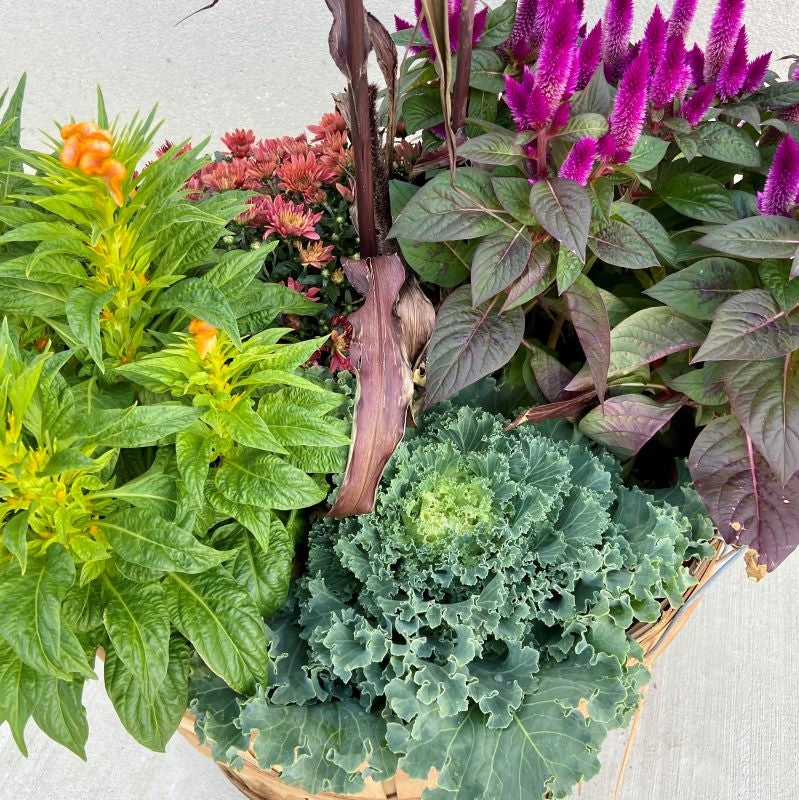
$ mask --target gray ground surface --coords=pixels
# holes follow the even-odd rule
[[[45,0],[37,3],[3,2],[0,29],[0,85],[11,83],[25,69],[30,77],[24,121],[26,144],[36,144],[53,119],[92,117],[95,82],[103,84],[110,110],[127,116],[160,100],[160,112],[168,122],[162,133],[171,138],[218,136],[230,127],[253,127],[260,136],[297,132],[330,107],[329,97],[342,83],[326,54],[327,13],[321,0],[220,0],[219,6],[175,28],[177,19],[204,3],[199,0],[154,1]],[[790,800],[799,788],[796,742],[799,737],[799,669],[796,662],[795,588],[799,579],[799,557],[795,557],[759,586],[747,583],[741,568],[722,578],[658,665],[620,800]],[[97,683],[86,691],[92,730],[87,765],[30,730],[31,757],[26,761],[17,754],[5,729],[0,730],[0,800],[234,800],[238,797],[214,767],[181,740],[173,740],[166,755],[150,754],[126,736]],[[793,0],[749,0],[748,27],[753,54],[773,49],[776,56],[799,51],[799,29]],[[605,750],[606,774],[584,790],[583,800],[609,800],[624,740],[617,736]],[[406,13],[411,1],[370,0],[367,6],[385,21],[395,10]],[[703,41],[711,3],[702,0],[703,16],[694,27],[694,35]],[[655,3],[638,1],[639,30]],[[596,18],[604,3],[588,0],[589,18]]]

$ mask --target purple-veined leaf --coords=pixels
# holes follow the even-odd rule
[[[799,350],[780,359],[764,361],[734,362],[726,364],[724,376],[728,394],[733,413],[762,456],[766,459],[783,486],[799,471]]]
[[[707,328],[701,323],[676,314],[668,308],[662,306],[643,309],[626,318],[611,330],[611,352],[608,379],[612,380],[632,372],[638,368],[673,353],[700,346],[707,334]],[[593,385],[590,370],[584,366],[567,387],[568,391],[582,391]]]
[[[584,262],[592,209],[590,197],[586,189],[575,182],[556,177],[540,179],[530,190],[530,208],[541,226],[552,236],[577,255]]]
[[[714,230],[699,239],[697,244],[730,255],[751,258],[793,258],[799,247],[799,221],[780,216],[758,216],[735,221]]]
[[[519,307],[504,314],[499,314],[497,301],[490,301],[477,308],[472,307],[470,286],[462,286],[448,296],[439,310],[427,357],[427,383],[426,406],[442,401],[506,364],[517,350],[524,334],[524,313]]]
[[[585,275],[579,275],[573,282],[571,288],[563,294],[571,320],[583,349],[598,397],[603,403],[607,384],[611,350],[611,331],[607,312],[600,294],[592,282]]]
[[[674,262],[677,254],[676,247],[669,236],[668,232],[654,215],[639,206],[620,201],[613,203],[612,210],[613,214],[620,217],[629,225],[658,253],[668,262]]]
[[[526,158],[523,146],[525,140],[530,138],[505,130],[500,131],[493,131],[466,141],[458,149],[458,155],[475,163],[490,165],[506,165],[521,164]]]
[[[569,383],[573,376],[569,369],[541,347],[531,346],[529,355],[531,368],[536,382],[542,393],[549,403],[558,402],[566,399],[568,394],[565,390],[565,386]]]
[[[448,172],[439,173],[419,190],[407,203],[397,218],[389,234],[393,238],[420,241],[440,241],[477,238],[493,233],[508,225],[500,216],[503,212],[492,188],[490,175],[478,169],[465,167],[458,169],[454,176]]]
[[[614,219],[589,235],[588,242],[590,248],[597,256],[601,260],[608,264],[629,269],[644,269],[655,266],[659,266],[659,262],[652,248],[642,236],[631,226],[623,222]]]
[[[695,369],[671,379],[667,378],[663,380],[668,387],[682,393],[697,404],[713,406],[725,405],[728,401],[726,387],[719,373],[719,368],[724,366],[716,361],[699,369]]]
[[[789,313],[780,307],[769,291],[761,289],[752,289],[738,293],[719,306],[707,338],[695,356],[692,363],[707,361],[768,360],[781,357],[799,348],[799,310]]]
[[[576,255],[568,249],[561,247],[558,253],[556,272],[558,294],[562,294],[567,291],[582,273],[584,265]]]
[[[551,253],[546,245],[537,245],[533,250],[523,273],[510,288],[500,313],[505,313],[512,309],[525,304],[548,289],[551,284],[555,279],[555,268]]]
[[[567,399],[530,408],[518,416],[513,422],[506,426],[506,430],[510,430],[524,423],[535,423],[551,419],[569,418],[577,414],[596,398],[596,392],[592,390]]]
[[[510,227],[504,228],[482,239],[476,249],[472,260],[471,277],[472,303],[476,307],[506,288],[524,272],[532,251],[532,242],[527,228],[523,226],[516,229]]]
[[[657,186],[657,192],[664,201],[675,210],[684,216],[706,222],[729,222],[736,218],[735,208],[729,193],[720,182],[708,176],[697,173],[682,173],[671,176]],[[700,243],[707,247],[714,247],[701,239]],[[732,252],[723,249],[722,252]]]
[[[714,257],[701,260],[668,276],[643,293],[667,305],[681,313],[697,319],[712,320],[716,309],[732,296],[743,290],[754,288],[756,284],[749,269],[737,261],[720,257]]]
[[[765,459],[759,454],[734,417],[726,416],[714,420],[700,433],[689,455],[689,466],[694,483],[721,535],[729,544],[752,547],[758,554],[758,560],[770,570],[779,565],[799,544],[799,476],[795,476],[783,487]]]
[[[634,455],[660,430],[668,423],[684,403],[679,402],[663,405],[646,396],[638,394],[626,394],[607,398],[602,406],[591,410],[579,423],[580,430],[590,438],[607,447],[621,458],[627,458]]]
[[[530,226],[537,225],[538,221],[531,211],[529,202],[530,190],[530,185],[527,179],[523,177],[503,177],[492,177],[492,186],[503,209],[521,223]]]
[[[727,163],[740,165],[751,168],[756,168],[760,166],[761,160],[759,152],[751,138],[744,129],[732,126],[715,119],[711,123],[702,125],[691,134],[691,138],[696,142],[698,151],[701,155]]]

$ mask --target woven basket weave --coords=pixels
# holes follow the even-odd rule
[[[243,795],[252,800],[420,800],[423,790],[435,784],[435,777],[432,771],[430,781],[413,780],[401,772],[388,781],[376,782],[367,777],[365,790],[358,795],[320,794],[310,794],[298,788],[286,785],[281,781],[279,769],[265,770],[261,769],[251,748],[242,754],[244,765],[243,770],[238,772],[218,764],[225,775]],[[697,607],[696,603],[680,611],[670,607],[664,601],[662,617],[654,624],[636,623],[628,633],[643,647],[645,664],[650,665],[656,656],[666,647]],[[717,544],[715,558],[692,565],[691,571],[698,582],[685,593],[686,602],[710,579],[722,550],[722,544]],[[178,730],[195,748],[210,757],[210,747],[200,744],[194,730],[194,716],[187,711]]]

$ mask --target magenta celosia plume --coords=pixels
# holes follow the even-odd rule
[[[697,43],[693,47],[686,55],[686,65],[689,71],[691,85],[695,87],[699,87],[703,85],[704,79],[704,72],[705,58],[704,53]]]
[[[684,40],[689,30],[695,14],[698,0],[675,0],[669,21],[667,34],[669,38],[679,37]]]
[[[550,115],[550,108],[547,99],[535,85],[535,76],[529,67],[525,66],[519,80],[506,74],[504,99],[510,111],[518,131],[536,130],[544,126]]]
[[[598,153],[597,142],[593,138],[587,137],[576,142],[559,170],[559,177],[574,181],[582,185],[586,185],[593,169]]]
[[[737,40],[742,21],[745,8],[745,0],[719,0],[718,4],[711,23],[709,36],[705,51],[704,77],[705,81],[715,80],[722,68],[731,57]]]
[[[657,4],[645,28],[643,40],[648,45],[650,60],[650,73],[654,73],[658,66],[661,62],[667,45],[667,28],[666,21],[658,5]]]
[[[699,88],[683,105],[681,109],[681,115],[690,125],[695,127],[702,119],[712,104],[715,96],[716,87],[714,81]]]
[[[546,33],[550,26],[557,0],[538,0],[531,38],[531,48],[537,52],[542,46]]]
[[[749,64],[747,70],[747,74],[743,85],[741,91],[746,94],[757,91],[762,85],[770,63],[772,53],[768,52],[752,60]]]
[[[535,76],[535,86],[546,99],[551,114],[558,109],[566,91],[576,54],[576,42],[579,23],[578,11],[573,0],[559,0],[553,7],[553,14],[542,43]]]
[[[587,85],[600,63],[602,55],[602,23],[600,19],[583,40],[578,51],[578,72],[577,89],[582,89]]]
[[[746,80],[749,67],[746,30],[743,25],[740,30],[731,55],[719,71],[716,82],[718,95],[725,100],[733,98],[740,92]]]
[[[790,210],[796,202],[796,198],[799,193],[799,146],[791,135],[787,135],[777,148],[771,168],[769,172],[763,192],[758,194],[758,209],[761,214],[770,215],[790,216]]]
[[[603,19],[603,46],[602,55],[608,80],[615,80],[620,74],[628,51],[633,19],[633,0],[608,0]]]
[[[684,43],[681,37],[673,37],[669,41],[664,55],[657,67],[651,82],[649,95],[652,106],[657,109],[664,108],[672,104],[675,96],[680,94],[684,88],[686,73],[685,67],[686,55]]]
[[[626,69],[620,81],[609,121],[609,132],[613,136],[617,150],[623,152],[630,153],[641,134],[645,119],[647,103],[647,90],[649,74],[649,61],[648,46],[643,43],[638,54]]]
[[[503,48],[510,52],[514,58],[520,61],[525,59],[530,53],[533,34],[535,29],[536,13],[538,4],[537,0],[519,0],[513,27],[510,35],[503,45]]]

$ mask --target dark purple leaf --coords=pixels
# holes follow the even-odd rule
[[[706,361],[749,360],[767,360],[781,357],[799,348],[799,311],[788,313],[780,307],[769,291],[762,289],[752,289],[737,294],[722,304],[717,310],[709,333],[706,340],[691,363]]]
[[[529,356],[531,368],[537,385],[549,403],[558,402],[567,399],[568,394],[565,390],[565,386],[569,383],[573,375],[565,366],[543,349],[539,347],[531,347]]]
[[[472,263],[471,272],[472,304],[477,306],[504,290],[524,272],[531,254],[532,246],[530,235],[526,227],[515,228],[507,227],[481,240],[475,251]]]
[[[599,259],[608,264],[629,269],[644,269],[655,266],[659,266],[659,262],[652,248],[642,236],[632,227],[623,222],[613,219],[588,237],[589,246]]]
[[[611,348],[611,331],[606,308],[599,292],[592,282],[585,275],[579,275],[572,284],[570,289],[563,294],[571,320],[582,346],[598,397],[603,403],[607,385]]]
[[[662,428],[668,423],[684,403],[679,402],[662,405],[647,396],[636,394],[627,394],[607,398],[603,406],[593,409],[579,423],[580,430],[592,439],[607,447],[620,457],[627,458],[634,455]]]
[[[545,291],[555,279],[555,269],[552,259],[552,254],[545,245],[538,245],[533,250],[524,272],[511,287],[500,313],[505,313],[512,309],[525,304]]]
[[[448,296],[439,310],[427,357],[427,383],[426,406],[442,401],[506,364],[517,350],[524,334],[524,313],[518,308],[504,314],[498,313],[498,302],[491,301],[477,308],[472,307],[470,286],[462,286]]]
[[[752,547],[758,554],[759,562],[771,570],[782,562],[799,544],[799,476],[794,476],[784,488],[765,460],[756,450],[734,417],[726,416],[712,421],[699,435],[689,455],[689,466],[695,484],[722,537],[731,545]]]
[[[710,232],[697,241],[698,245],[731,255],[750,258],[793,258],[799,246],[799,221],[781,216],[759,216],[737,220]]]
[[[782,486],[799,470],[799,351],[780,359],[750,362],[733,362],[726,365],[724,376],[732,411],[760,453],[768,462]]]
[[[505,429],[510,430],[524,423],[535,423],[551,419],[569,418],[577,414],[596,398],[596,391],[590,391],[565,400],[533,407],[522,413],[511,423]]]
[[[591,200],[587,190],[576,182],[555,177],[541,179],[530,190],[530,208],[541,226],[552,236],[577,255],[584,261],[592,210]]]

